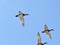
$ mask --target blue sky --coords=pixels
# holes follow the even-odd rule
[[[48,42],[48,44],[46,45],[59,45],[60,43],[60,34],[59,36],[60,32],[60,19],[59,21],[60,17],[60,0],[0,0],[0,45],[36,45],[37,43],[37,32],[40,32],[42,41],[43,42]],[[15,17],[16,15],[17,13],[18,15],[18,11],[22,11],[24,13],[28,13],[29,15],[30,16],[25,16],[24,18],[25,20],[25,24],[24,28],[21,26],[20,19]],[[51,31],[52,39],[50,39],[45,35],[47,34],[42,34],[41,31],[43,31],[43,28],[44,24],[48,24],[47,25],[49,28],[50,30],[52,28],[56,31],[52,32]]]

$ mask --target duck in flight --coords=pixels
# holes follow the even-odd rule
[[[38,41],[37,45],[44,45],[48,43],[46,42],[42,43],[41,40],[40,33],[38,31],[37,38],[38,36]]]
[[[18,17],[19,17],[21,21],[22,26],[24,27],[24,16],[28,15],[29,14],[25,14],[20,11],[19,11],[18,15],[15,16]]]
[[[50,32],[55,30],[51,29],[48,29],[47,25],[45,23],[44,27],[44,31],[42,31],[42,33],[46,33],[50,39],[52,38]]]

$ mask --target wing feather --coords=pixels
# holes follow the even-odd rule
[[[39,31],[38,34],[38,43],[41,43],[41,39]]]

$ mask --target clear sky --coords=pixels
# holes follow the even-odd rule
[[[60,43],[60,34],[59,36],[60,32],[60,0],[0,0],[0,45],[36,45],[37,43],[37,32],[40,32],[42,42],[47,42],[49,43],[45,45],[59,45]],[[18,11],[22,11],[24,13],[28,13],[29,15],[30,16],[25,16],[24,18],[25,20],[25,24],[24,29],[22,26],[20,22],[20,19],[15,17],[16,15],[17,13],[18,15]],[[46,23],[49,28],[50,30],[52,28],[56,31],[52,32],[51,31],[52,39],[50,39],[45,35],[47,34],[42,34],[41,31],[43,31],[44,23],[45,25]]]

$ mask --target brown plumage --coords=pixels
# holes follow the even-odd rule
[[[24,16],[29,14],[25,14],[20,11],[19,10],[19,14],[15,16],[18,17],[19,17],[21,21],[22,26],[24,27]]]
[[[37,36],[38,38],[38,43],[41,43],[41,39],[39,31]]]
[[[44,30],[50,39],[52,38],[50,32],[47,30],[49,30],[47,26],[48,25],[44,25]]]
[[[40,34],[39,31],[37,35],[38,41],[37,45],[43,45],[48,43],[46,42],[42,43],[41,40]]]
[[[45,23],[44,27],[44,31],[42,31],[42,33],[46,33],[49,38],[51,39],[52,38],[50,32],[51,31],[53,31],[53,29],[50,29],[50,31]]]

